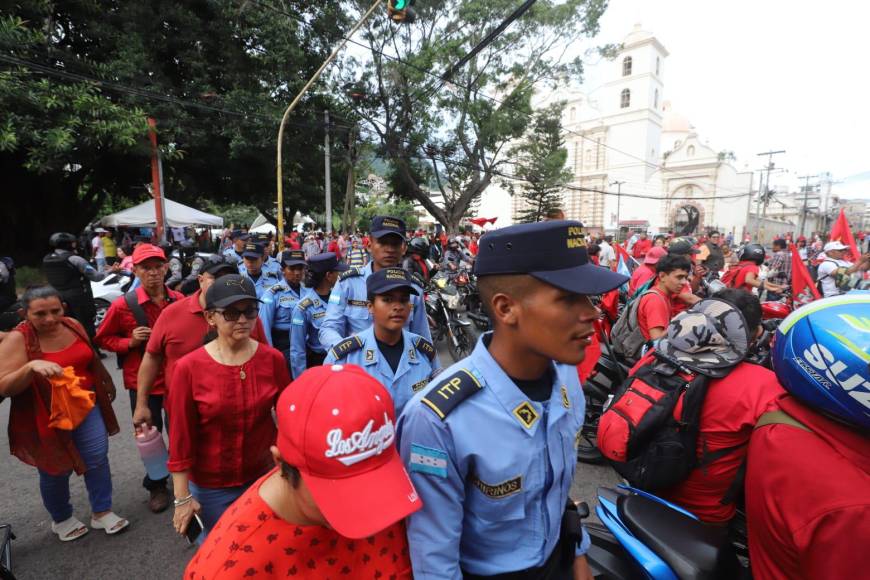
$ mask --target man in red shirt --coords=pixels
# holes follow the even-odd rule
[[[647,232],[641,232],[639,238],[632,248],[632,255],[634,258],[639,260],[644,258],[649,250],[652,248],[652,242],[648,238]]]
[[[629,284],[628,295],[633,296],[639,287],[643,286],[646,282],[655,277],[656,273],[656,265],[661,258],[667,255],[667,250],[662,247],[655,247],[649,249],[640,266],[636,268],[631,277]]]
[[[672,316],[672,302],[685,285],[691,270],[691,265],[688,259],[682,256],[675,256],[669,255],[660,259],[656,265],[657,279],[651,290],[639,299],[638,312],[638,328],[646,341],[657,340],[663,336]]]
[[[142,425],[152,425],[155,420],[148,404],[148,398],[162,369],[166,389],[172,388],[169,381],[178,360],[204,344],[204,339],[209,330],[204,314],[206,292],[216,279],[226,274],[238,274],[238,266],[227,261],[222,256],[212,256],[198,277],[200,290],[168,307],[152,329],[138,373],[137,380],[138,387],[136,405],[133,415],[133,423],[136,428]],[[258,318],[252,337],[261,342],[265,342],[262,325]]]
[[[700,252],[693,245],[689,239],[679,238],[669,244],[668,251],[668,255],[682,256],[689,260],[692,268],[689,277],[678,294],[672,305],[672,317],[686,310],[693,305],[701,300],[694,292],[698,289],[701,278],[707,273],[705,268],[695,263],[695,256]]]
[[[870,295],[852,294],[817,301],[794,312],[781,323],[773,353],[773,367],[787,393],[776,400],[774,410],[761,418],[750,442],[746,480],[746,508],[752,574],[758,580],[836,579],[865,577],[870,569],[870,492],[870,420],[867,397],[870,387],[867,370],[867,354],[870,350],[870,336],[860,314],[870,312]]]
[[[145,344],[162,312],[173,302],[185,298],[182,294],[169,289],[164,284],[167,262],[163,250],[150,244],[141,244],[132,252],[133,272],[141,285],[130,293],[120,297],[112,303],[94,338],[95,344],[101,348],[117,353],[119,361],[122,365],[124,384],[130,395],[131,412],[135,410],[137,399],[137,375],[142,359]],[[154,425],[162,434],[163,428],[164,378],[159,372],[154,379],[152,389],[145,402],[154,418]],[[159,480],[151,480],[146,472],[142,485],[150,492],[149,509],[155,513],[163,512],[168,506],[167,476]]]
[[[669,489],[657,491],[657,495],[684,507],[706,522],[727,523],[736,513],[736,497],[725,498],[729,492],[736,479],[747,454],[749,440],[758,420],[784,392],[773,372],[761,366],[747,362],[739,362],[724,377],[711,379],[701,412],[698,442],[698,457],[700,464],[679,484]],[[744,323],[733,329],[726,327],[721,336],[727,344],[717,341],[709,345],[700,344],[704,337],[709,335],[686,326],[687,319],[681,317],[681,326],[669,326],[668,338],[679,327],[681,332],[693,334],[693,354],[700,355],[708,351],[719,352],[727,348],[736,353],[735,360],[743,360],[751,342],[761,334],[761,309],[758,297],[741,290],[727,289],[717,293],[714,299],[702,302],[696,309],[702,309],[712,302],[724,301],[741,313]],[[721,313],[717,311],[715,316],[721,319]]]
[[[277,445],[270,448],[277,467],[255,483],[224,513],[186,569],[184,577],[197,580],[233,579],[242,577],[279,578],[294,576],[309,578],[412,578],[403,519],[423,506],[396,450],[393,403],[385,388],[357,366],[336,364],[310,368],[283,391],[276,407],[278,432]]]

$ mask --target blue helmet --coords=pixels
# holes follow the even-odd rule
[[[815,301],[797,310],[784,319],[778,329],[773,352],[773,366],[780,382],[788,392],[813,408],[831,415],[864,429],[870,429],[870,293],[854,292],[844,295]]]

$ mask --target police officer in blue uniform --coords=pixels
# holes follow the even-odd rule
[[[337,344],[341,339],[361,332],[372,325],[372,320],[368,308],[366,280],[372,273],[384,268],[399,266],[407,248],[405,222],[399,218],[388,216],[375,216],[372,220],[370,230],[371,239],[370,250],[372,261],[363,268],[352,268],[343,274],[330,295],[326,316],[320,328],[320,343],[329,348]],[[418,293],[411,296],[412,311],[409,321],[409,330],[431,341],[431,335],[424,305],[421,298],[422,292],[418,286]]]
[[[273,347],[284,353],[289,369],[291,340],[290,335],[293,311],[301,298],[305,289],[301,282],[304,276],[306,264],[303,252],[297,250],[289,250],[282,253],[283,280],[272,285],[262,293],[259,316],[266,334],[267,340]]]
[[[230,236],[233,245],[222,252],[229,262],[241,266],[243,262],[243,258],[242,255],[245,250],[245,246],[248,241],[249,236],[240,230],[233,230]]]
[[[338,362],[358,365],[384,385],[391,394],[398,415],[412,396],[427,385],[432,375],[440,366],[435,350],[431,342],[423,337],[408,331],[404,327],[411,313],[411,296],[418,293],[417,287],[409,272],[400,268],[385,268],[373,273],[366,281],[369,305],[373,320],[373,325],[361,333],[345,338],[331,349],[324,362],[329,363]]]
[[[290,335],[291,363],[291,373],[294,380],[308,368],[321,365],[327,353],[319,339],[319,331],[322,321],[326,314],[326,307],[330,293],[340,274],[348,269],[347,264],[339,261],[335,253],[327,252],[310,257],[308,264],[308,275],[302,297],[293,310]]]
[[[269,243],[264,243],[264,261],[263,270],[271,272],[279,276],[280,277],[282,269],[282,265],[279,259],[270,255],[268,249],[271,247]]]
[[[273,273],[263,270],[264,254],[263,249],[263,245],[258,243],[249,241],[245,244],[245,249],[242,254],[242,262],[239,267],[239,273],[253,281],[258,297],[260,299],[265,291],[280,282],[280,277]]]
[[[414,575],[418,578],[472,579],[492,577],[534,579],[593,578],[584,554],[591,544],[568,497],[576,465],[576,444],[584,417],[584,401],[575,366],[582,361],[599,312],[588,298],[618,287],[629,278],[589,263],[581,223],[574,221],[550,221],[509,227],[485,234],[474,268],[484,305],[493,321],[493,331],[481,336],[472,354],[444,371],[406,405],[397,426],[401,454],[425,507],[408,519],[407,531]]]

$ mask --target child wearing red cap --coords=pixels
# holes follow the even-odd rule
[[[327,365],[307,370],[281,394],[276,409],[278,428],[277,446],[270,447],[276,467],[254,484],[227,510],[186,569],[184,578],[203,580],[246,577],[363,578],[411,578],[411,567],[402,519],[423,506],[396,450],[393,403],[384,387],[358,367],[351,365]]]

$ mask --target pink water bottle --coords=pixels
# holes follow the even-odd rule
[[[169,474],[167,467],[168,455],[167,449],[162,435],[155,427],[151,426],[148,430],[138,430],[135,438],[137,447],[144,465],[149,479],[156,481],[166,478]]]

